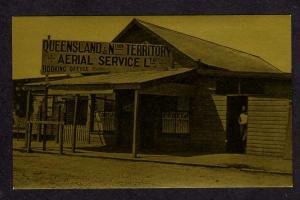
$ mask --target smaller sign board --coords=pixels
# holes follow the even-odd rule
[[[111,71],[121,69],[165,68],[172,66],[172,57],[170,49],[166,46],[162,45],[144,44],[118,43],[98,42],[78,41],[56,40],[43,40],[42,57],[42,65],[41,74],[47,75],[48,74],[59,74],[82,73],[89,73],[105,71],[106,70]]]

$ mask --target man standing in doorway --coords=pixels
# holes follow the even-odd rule
[[[247,129],[248,117],[247,113],[246,108],[245,106],[242,106],[242,111],[239,117],[239,120],[238,121],[240,126],[240,130],[241,142],[242,142],[241,147],[241,152],[244,153],[245,151],[246,144],[247,140]]]

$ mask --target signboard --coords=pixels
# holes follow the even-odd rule
[[[41,73],[45,75],[52,74],[88,73],[99,72],[105,70],[128,69],[157,68],[164,68],[172,66],[172,57],[170,49],[164,45],[142,44],[120,43],[97,42],[77,41],[55,40],[43,40],[42,57],[42,66]]]

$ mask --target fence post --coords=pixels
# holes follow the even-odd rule
[[[56,143],[59,143],[59,138],[60,136],[59,135],[60,127],[58,123],[56,134],[55,135]],[[58,122],[62,121],[61,120],[61,105],[59,105],[58,110]]]
[[[73,123],[73,127],[72,142],[72,152],[75,153],[76,143],[76,127],[77,129],[76,125],[77,119],[76,121],[77,117],[77,109],[78,99],[78,95],[75,96],[74,108]]]
[[[43,129],[43,125],[40,123],[39,122],[39,127],[36,140],[38,141],[36,142],[40,142],[41,133]],[[42,121],[43,107],[41,104],[40,106],[39,121]]]
[[[26,111],[26,128],[25,132],[24,141],[25,143],[24,144],[25,148],[27,148],[28,142],[29,127],[29,123],[28,125],[30,118],[30,104],[31,94],[31,90],[28,90],[27,94]]]
[[[120,103],[120,99],[119,101],[120,96],[118,92],[115,92],[115,105],[114,122],[114,133],[116,136],[115,144],[118,146],[121,144],[121,139],[119,127],[120,123],[119,116],[120,118],[120,108],[121,110]]]
[[[134,93],[134,114],[133,129],[133,133],[132,150],[132,154],[133,158],[136,158],[137,156],[137,146],[136,142],[137,143],[138,121],[138,115],[139,99],[139,94],[138,90],[135,90]]]
[[[94,111],[93,107],[94,103],[94,95],[92,94],[88,96],[88,104],[87,119],[86,125],[88,133],[88,144],[90,144],[91,140],[90,133],[92,129],[92,120]]]
[[[46,75],[45,82],[45,86],[44,107],[44,120],[46,123],[47,119],[48,105],[48,75]],[[44,124],[43,131],[43,151],[46,151],[46,147],[47,135],[47,124]]]
[[[59,129],[59,145],[60,153],[62,156],[63,152],[63,135],[62,126],[64,125],[60,124],[58,125]]]
[[[29,122],[29,125],[28,130],[29,128],[28,135],[28,140],[27,149],[27,153],[30,153],[31,151],[31,145],[32,133],[32,129],[33,123],[31,122]]]

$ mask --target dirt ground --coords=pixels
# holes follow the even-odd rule
[[[247,172],[236,169],[211,168],[175,165],[145,162],[124,161],[120,160],[97,158],[90,158],[42,153],[28,153],[17,151],[13,151],[13,182],[14,188],[139,188],[158,187],[169,188],[175,187],[179,188],[194,187],[198,188],[209,187],[267,187],[292,186],[292,175],[281,175],[275,174]]]

